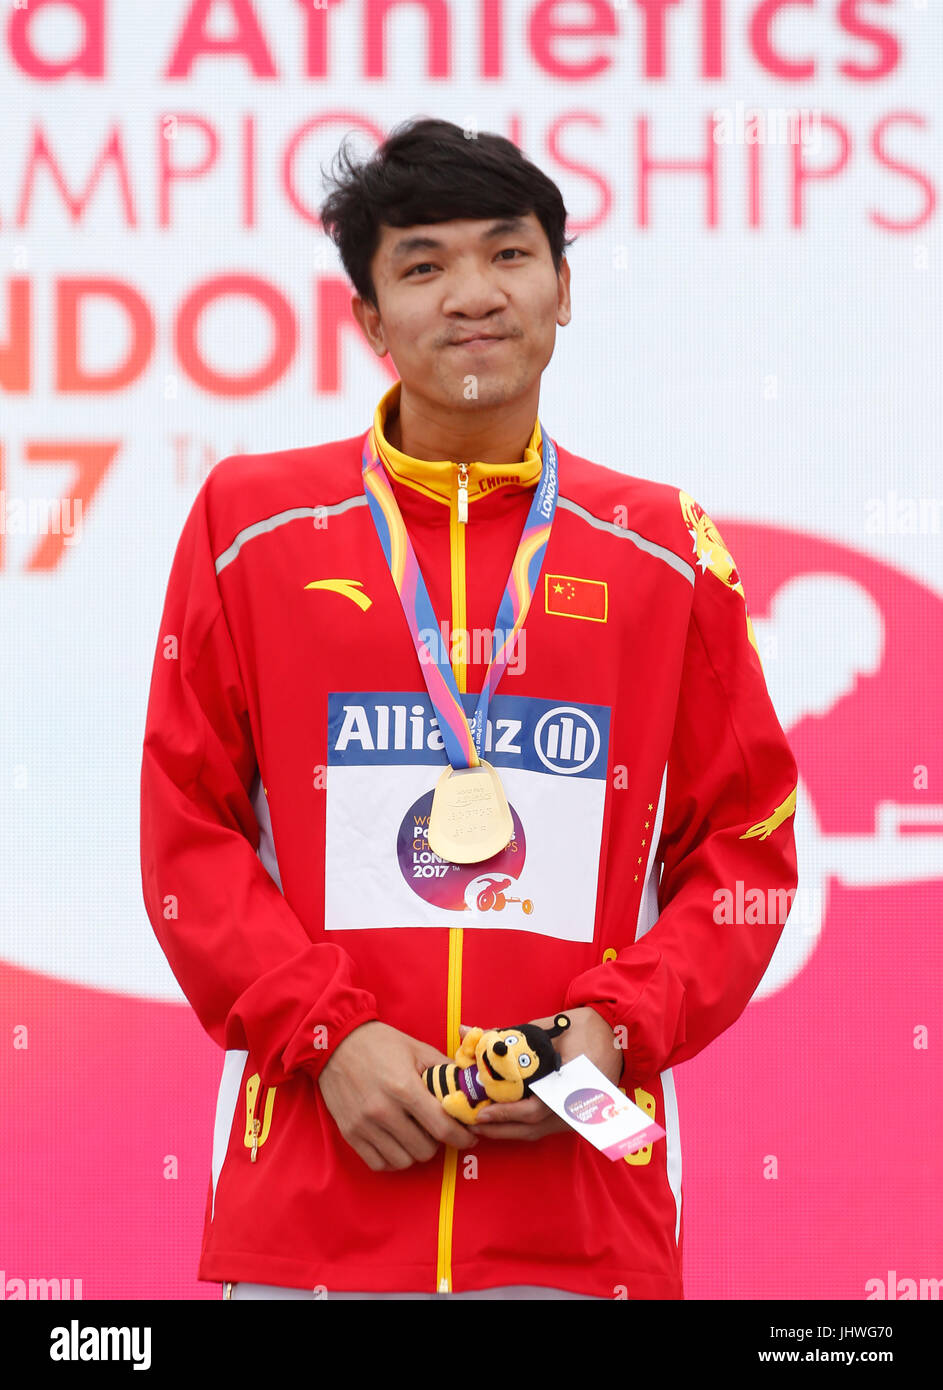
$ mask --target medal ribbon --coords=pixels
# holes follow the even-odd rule
[[[426,686],[443,736],[448,760],[454,770],[479,764],[490,700],[511,655],[518,631],[523,626],[539,576],[557,502],[557,454],[552,440],[541,430],[543,465],[494,625],[498,639],[470,725],[466,717],[448,655],[434,656],[420,634],[422,629],[440,634],[431,601],[400,511],[377,448],[373,426],[365,437],[362,459],[364,488],[372,517],[417,650]]]

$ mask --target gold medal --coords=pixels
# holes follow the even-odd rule
[[[455,769],[447,767],[436,783],[428,828],[428,843],[431,850],[444,859],[456,863],[476,863],[490,858],[505,848],[513,836],[513,821],[506,797],[496,770],[490,763],[480,760],[477,766]]]

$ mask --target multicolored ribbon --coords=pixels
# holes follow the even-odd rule
[[[490,700],[512,653],[518,631],[523,626],[540,573],[557,503],[557,453],[553,442],[541,429],[542,469],[494,625],[496,631],[503,634],[493,654],[471,722],[466,717],[448,655],[434,655],[420,633],[439,630],[432,604],[398,505],[377,448],[373,427],[365,435],[362,459],[364,487],[372,517],[417,650],[427,688],[443,736],[448,761],[453,768],[476,766],[480,760]]]

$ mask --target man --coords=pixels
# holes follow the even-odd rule
[[[331,444],[223,460],[199,491],[175,554],[154,667],[142,766],[142,879],[150,920],[177,977],[208,1033],[224,1048],[200,1274],[240,1296],[484,1296],[683,1297],[681,1160],[672,1071],[737,1019],[761,979],[786,920],[731,923],[716,916],[717,890],[793,893],[796,766],[769,700],[738,574],[710,518],[687,493],[579,458],[544,434],[538,416],[539,380],[571,311],[564,208],[558,189],[507,140],[423,119],[396,130],[367,165],[347,164],[321,214],[356,289],[351,308],[375,353],[390,354],[400,378],[381,398],[370,430]],[[613,1164],[533,1097],[492,1107],[472,1130],[447,1117],[420,1074],[454,1055],[464,1026],[547,1025],[562,1008],[572,1023],[556,1044],[564,1059],[584,1053],[667,1131],[664,1138]],[[470,770],[511,816],[485,859],[440,853],[443,799]]]

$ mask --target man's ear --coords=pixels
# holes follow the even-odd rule
[[[571,316],[570,289],[570,268],[565,253],[561,259],[560,269],[558,273],[558,307],[557,322],[559,326],[564,326],[569,323]]]
[[[382,357],[386,355],[388,351],[379,310],[356,293],[351,300],[351,311],[361,329],[377,356]]]

